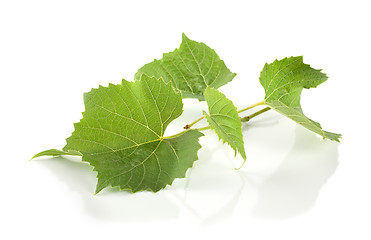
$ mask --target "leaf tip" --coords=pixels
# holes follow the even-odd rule
[[[233,169],[237,170],[240,170],[244,165],[246,161],[246,157],[240,167],[236,168]]]
[[[185,41],[190,40],[183,31],[182,36],[182,40]]]
[[[94,194],[95,196],[101,192],[105,187],[101,187],[99,184],[99,182],[96,187],[95,193]]]

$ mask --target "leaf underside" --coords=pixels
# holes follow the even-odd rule
[[[99,87],[84,95],[85,111],[80,122],[75,124],[75,130],[68,139],[63,151],[79,151],[83,156],[82,160],[90,163],[98,173],[97,193],[106,187],[111,186],[133,192],[148,190],[156,192],[172,183],[175,178],[184,177],[188,168],[192,167],[193,162],[197,160],[197,152],[200,148],[198,140],[203,134],[196,130],[191,130],[173,138],[164,138],[163,136],[166,128],[170,122],[180,116],[182,112],[182,101],[181,94],[174,91],[170,84],[166,84],[163,80],[153,78],[143,75],[140,80],[133,82],[123,80],[121,84],[115,85],[111,84],[107,87]]]
[[[333,133],[322,130],[322,128],[320,124],[306,117],[303,112],[300,103],[300,99],[303,88],[307,89],[316,87],[327,80],[327,76],[319,70],[313,69],[308,65],[303,63],[303,57],[301,56],[295,57],[285,58],[281,60],[275,60],[273,63],[265,65],[260,75],[260,82],[265,90],[265,104],[308,129],[320,135],[324,138],[339,142],[341,137],[340,134]]]
[[[216,89],[224,85],[233,79],[236,74],[231,72],[226,66],[224,62],[219,57],[214,50],[203,43],[199,43],[188,38],[183,33],[181,46],[172,52],[163,54],[163,58],[144,65],[135,75],[135,79],[139,79],[143,73],[149,76],[153,76],[157,78],[161,77],[166,82],[171,82],[174,88],[181,91],[184,98],[196,98],[200,100],[204,100],[203,94],[206,88],[209,86]]]
[[[235,151],[235,153],[239,152],[243,159],[246,160],[246,157],[242,132],[242,126],[241,121],[238,115],[237,109],[234,105],[231,100],[227,99],[224,94],[215,89],[208,87],[204,94],[208,107],[209,113],[203,112],[211,128],[214,129],[218,136],[223,142],[223,143],[227,142]]]

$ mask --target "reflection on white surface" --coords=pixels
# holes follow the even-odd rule
[[[293,147],[284,159],[275,173],[258,183],[256,187],[258,191],[258,200],[253,209],[252,214],[257,216],[273,218],[284,218],[297,215],[307,211],[314,205],[320,191],[322,187],[334,173],[338,165],[338,152],[337,150],[338,144],[331,142],[318,140],[318,137],[313,134],[308,134],[307,130],[301,127],[296,127],[296,136]]]
[[[147,192],[141,192],[134,194],[116,190],[115,188],[105,190],[100,194],[94,196],[95,188],[96,178],[91,166],[60,157],[42,160],[43,165],[49,168],[62,182],[66,183],[70,192],[77,195],[83,206],[86,213],[97,219],[103,220],[124,221],[145,221],[166,219],[171,218],[175,218],[179,212],[179,207],[168,198],[167,190],[155,194]]]
[[[197,222],[202,225],[211,225],[224,220],[237,213],[243,217],[276,218],[280,219],[296,216],[306,212],[313,207],[321,189],[328,180],[334,173],[338,164],[338,144],[333,142],[320,140],[317,136],[303,128],[289,121],[277,121],[277,115],[268,115],[258,122],[265,127],[253,126],[245,128],[245,141],[248,160],[241,170],[235,170],[239,165],[240,157],[234,158],[234,152],[227,146],[222,144],[213,133],[208,133],[200,140],[203,147],[199,152],[199,160],[187,174],[188,178],[176,180],[173,185],[157,193],[143,192],[132,194],[118,191],[114,188],[105,190],[94,196],[96,178],[91,166],[70,159],[60,158],[53,158],[39,161],[56,175],[60,181],[66,184],[73,197],[77,197],[77,203],[81,201],[85,212],[89,216],[100,219],[124,222],[133,221],[154,221],[172,219],[187,219]]]

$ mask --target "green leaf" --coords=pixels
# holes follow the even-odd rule
[[[235,151],[235,153],[239,152],[245,161],[246,157],[244,146],[242,131],[241,121],[237,113],[237,109],[234,105],[231,100],[227,99],[224,94],[215,89],[208,87],[205,91],[204,95],[208,106],[209,113],[203,112],[211,128],[214,129],[218,136],[223,142],[223,143],[227,142]]]
[[[209,86],[216,89],[224,85],[233,79],[236,74],[231,72],[226,66],[224,62],[219,57],[214,50],[207,46],[203,43],[199,43],[188,38],[183,33],[182,38],[182,42],[179,49],[177,49],[172,52],[163,54],[163,58],[160,60],[155,60],[139,69],[134,78],[138,80],[143,73],[158,78],[162,77],[165,82],[171,82],[174,88],[182,92],[183,97],[188,98],[196,98],[200,100],[204,100],[203,94],[206,88]]]
[[[266,105],[293,120],[308,129],[328,139],[339,142],[342,135],[322,130],[321,125],[305,116],[300,105],[300,99],[303,88],[314,88],[327,80],[327,76],[319,70],[313,69],[308,65],[303,63],[303,56],[286,58],[280,60],[275,60],[273,63],[265,65],[260,75],[260,82],[265,90],[265,99],[264,101]]]
[[[182,95],[160,79],[151,78],[143,74],[140,80],[133,82],[123,81],[118,85],[111,84],[107,87],[99,87],[84,95],[85,111],[80,122],[75,124],[75,130],[68,139],[64,151],[77,151],[83,154],[82,160],[90,163],[98,173],[97,193],[108,186],[117,186],[122,189],[132,192],[147,190],[156,192],[172,183],[174,179],[184,177],[188,168],[192,167],[193,163],[197,158],[197,152],[200,147],[198,140],[203,134],[196,130],[188,131],[173,137],[163,137],[166,128],[170,122],[180,116],[182,112]]]
[[[58,156],[67,155],[78,156],[82,156],[80,155],[82,154],[77,151],[63,151],[56,149],[50,149],[41,152],[35,155],[31,158],[31,160],[38,157],[47,156]]]

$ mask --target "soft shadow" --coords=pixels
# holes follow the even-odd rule
[[[232,216],[235,211],[240,200],[241,195],[245,187],[245,181],[241,175],[239,175],[241,179],[241,185],[240,187],[227,203],[222,207],[209,216],[208,216],[204,219],[203,220],[201,224],[203,226],[207,226],[215,224],[223,221],[227,219]]]
[[[96,179],[96,173],[91,171],[94,169],[89,165],[85,163],[77,162],[79,159],[56,157],[51,158],[35,160],[41,163],[45,167],[49,169],[59,180],[67,185],[69,190],[73,193],[71,196],[78,196],[77,200],[81,200],[85,209],[84,210],[86,213],[100,220],[123,221],[123,222],[130,221],[155,221],[178,217],[179,212],[179,207],[173,202],[169,196],[169,191],[163,190],[155,194],[150,192],[141,192],[133,194],[122,191],[118,191],[114,188],[105,190],[94,196]]]
[[[309,132],[302,127],[298,126],[295,133],[296,137],[292,148],[276,172],[261,183],[257,184],[258,194],[258,201],[251,214],[258,217],[273,219],[280,219],[293,217],[305,213],[313,207],[318,197],[320,190],[334,173],[338,165],[338,143],[320,140],[316,135]]]
[[[220,223],[233,216],[237,209],[238,204],[240,201],[241,195],[244,191],[246,181],[239,171],[234,170],[234,163],[225,160],[231,157],[229,155],[222,144],[214,135],[214,139],[207,139],[210,141],[218,141],[217,143],[212,142],[208,149],[201,149],[199,152],[199,157],[201,160],[196,162],[194,167],[188,171],[184,189],[173,194],[182,206],[184,210],[198,221],[200,226],[204,227]],[[204,134],[209,135],[209,133]]]
[[[238,175],[231,172],[233,165],[224,160],[230,158],[221,144],[211,143],[212,148],[199,151],[199,160],[184,182],[185,186],[176,184],[155,194],[150,192],[141,192],[132,194],[114,189],[106,189],[94,196],[96,178],[96,174],[90,165],[80,162],[80,158],[64,158],[60,157],[36,160],[51,171],[62,182],[67,185],[72,197],[82,201],[83,211],[97,219],[126,222],[156,221],[177,218],[183,208],[197,218],[203,226],[212,225],[225,220],[232,216],[238,209],[238,205],[242,204],[241,196],[258,199],[256,203],[252,200],[249,210],[250,214],[256,217],[274,219],[283,219],[293,217],[305,213],[313,207],[318,197],[320,190],[334,173],[338,165],[338,144],[330,141],[323,141],[315,135],[302,127],[298,126],[295,131],[295,138],[293,146],[276,171],[271,175],[265,178],[239,171]],[[271,126],[277,124],[277,120],[267,119],[261,126]],[[219,141],[215,139],[202,139],[203,143],[207,141]],[[254,127],[258,127],[254,122]]]

